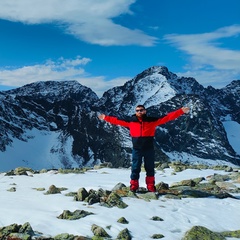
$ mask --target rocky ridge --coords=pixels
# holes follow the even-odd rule
[[[240,156],[231,145],[224,127],[224,122],[231,121],[240,124],[239,114],[240,110],[240,81],[236,80],[220,90],[209,87],[205,88],[193,78],[178,77],[176,74],[172,73],[165,67],[154,66],[142,72],[122,86],[113,88],[105,92],[100,98],[90,89],[74,81],[66,81],[58,82],[52,81],[32,83],[19,88],[8,91],[0,92],[0,155],[2,160],[13,162],[1,170],[4,170],[19,166],[31,167],[35,169],[48,168],[70,168],[95,165],[104,162],[109,162],[116,167],[128,167],[131,160],[131,141],[127,129],[110,125],[99,120],[97,116],[100,112],[121,117],[133,114],[135,106],[140,103],[147,107],[149,115],[162,116],[192,101],[194,104],[192,117],[185,115],[174,121],[161,126],[156,131],[156,159],[163,162],[177,160],[194,162],[201,161],[206,162],[210,159],[215,161],[220,160],[239,165],[240,161]],[[23,154],[21,149],[16,148],[16,139],[27,143],[33,142],[40,135],[50,136],[44,140],[48,142],[45,155],[33,161],[29,153]],[[43,150],[35,144],[34,146],[38,151]],[[16,153],[16,157],[11,154],[12,149]]]

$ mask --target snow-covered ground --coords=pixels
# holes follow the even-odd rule
[[[71,153],[72,149],[72,145],[73,139],[69,136],[65,141],[64,146],[65,147],[61,146],[61,141],[57,138],[61,137],[59,132],[54,132],[41,131],[34,128],[31,130],[26,131],[25,135],[26,141],[22,141],[16,138],[12,139],[12,144],[6,147],[6,151],[2,152],[0,150],[0,171],[8,171],[16,168],[20,166],[28,167],[37,170],[45,168],[48,169],[52,169],[65,168],[64,164],[59,159],[63,158],[68,161],[72,168],[80,166],[75,162],[74,163]]]
[[[46,236],[55,236],[61,233],[68,233],[76,235],[89,236],[93,236],[91,229],[92,224],[98,225],[104,228],[113,239],[117,237],[118,233],[127,227],[134,239],[139,240],[151,239],[152,234],[163,234],[166,240],[180,240],[183,236],[185,232],[193,226],[200,225],[217,232],[240,229],[240,200],[229,198],[224,199],[210,198],[184,198],[180,200],[170,199],[160,196],[158,200],[151,200],[149,203],[142,199],[130,198],[123,198],[123,200],[129,206],[123,210],[116,207],[110,208],[100,206],[100,204],[88,205],[84,202],[73,201],[73,197],[65,196],[67,192],[76,192],[79,188],[84,187],[88,190],[102,188],[105,190],[111,190],[117,183],[121,182],[128,186],[130,169],[113,169],[105,168],[97,170],[90,170],[83,174],[61,174],[54,171],[28,176],[4,176],[4,172],[0,174],[0,227],[6,226],[15,223],[19,224],[30,223],[34,231],[42,232]],[[181,180],[199,177],[205,177],[215,173],[226,174],[224,171],[209,170],[188,170],[172,175],[172,169],[165,169],[165,171],[156,171],[156,183],[163,181],[170,185]],[[96,214],[77,220],[64,220],[56,218],[65,210],[73,211],[78,209],[92,212]],[[59,194],[45,195],[45,193],[52,184],[58,187],[65,187],[68,189]],[[124,217],[130,222],[127,225],[116,222],[120,217]],[[145,172],[141,172],[140,185],[144,187]],[[160,216],[164,221],[154,221],[150,219],[154,216]],[[16,187],[16,192],[6,191],[12,187]],[[45,188],[46,191],[38,191],[34,188]],[[111,226],[110,230],[106,226]]]

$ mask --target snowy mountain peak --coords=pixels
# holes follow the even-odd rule
[[[177,77],[177,75],[169,71],[167,67],[163,66],[154,66],[152,67],[151,67],[145,70],[141,73],[136,76],[136,82],[139,79],[141,79],[145,77],[146,76],[157,74],[163,75],[166,79],[173,79]]]
[[[148,69],[139,74],[134,78],[126,83],[122,86],[116,87],[107,91],[96,105],[107,113],[109,112],[117,114],[120,108],[125,110],[121,113],[128,115],[134,112],[135,105],[142,104],[147,108],[153,105],[155,105],[168,100],[175,96],[177,93],[175,89],[168,80],[170,79],[174,80],[178,76],[168,71],[167,67],[159,67],[155,66]],[[108,108],[104,108],[107,104]]]
[[[221,90],[226,91],[233,93],[231,94],[233,94],[239,97],[239,99],[240,102],[240,98],[239,95],[240,97],[240,80],[235,80],[233,81]]]
[[[96,100],[98,100],[98,98],[96,94],[89,88],[80,84],[80,83],[74,80],[70,81],[43,81],[31,83],[19,88],[7,91],[5,92],[8,94],[15,94],[18,96],[30,96],[40,98],[45,97],[53,99],[64,99],[83,95],[84,97],[88,96]]]

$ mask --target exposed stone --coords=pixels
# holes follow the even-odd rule
[[[122,183],[118,183],[117,186],[116,184],[112,190],[113,191],[120,190],[126,187],[126,185]]]
[[[167,183],[161,182],[155,185],[156,189],[156,191],[164,190],[168,190],[169,189],[169,185]]]
[[[232,183],[228,182],[215,182],[215,184],[219,187],[224,190],[230,190],[235,189],[238,187]]]
[[[117,237],[118,240],[131,240],[132,238],[132,237],[128,229],[126,228],[121,231],[119,233]]]
[[[30,168],[23,167],[19,167],[15,169],[14,172],[15,175],[28,175],[28,172],[34,173],[34,171]]]
[[[105,205],[109,206],[110,207],[118,206],[116,207],[120,208],[126,208],[128,205],[122,201],[121,197],[117,194],[114,192],[112,192],[108,197],[106,200]]]
[[[11,225],[0,228],[0,239],[10,234],[11,233],[17,233],[19,230],[20,226],[17,224],[11,224]]]
[[[31,236],[35,235],[34,234],[34,232],[29,222],[27,222],[21,226],[19,230],[19,233],[25,233]]]
[[[32,239],[30,235],[29,234],[21,233],[11,233],[11,235],[10,233],[6,239],[9,240],[30,240]]]
[[[98,203],[100,202],[100,198],[97,193],[97,191],[91,189],[89,192],[89,194],[87,198],[85,199],[86,203],[87,201],[89,205],[96,204],[94,203]]]
[[[65,233],[61,233],[63,234],[60,234],[54,237],[54,240],[74,240],[75,238],[75,236],[71,234]]]
[[[213,183],[217,181],[219,182],[223,181],[227,181],[231,179],[230,178],[228,174],[225,175],[215,174],[214,175],[208,176],[207,179],[209,182],[213,182]]]
[[[72,212],[68,210],[64,210],[62,214],[60,214],[57,218],[61,219],[74,220],[75,220],[86,217],[86,216],[94,214],[95,213],[85,211],[83,210],[76,210],[73,212]]]
[[[151,219],[151,220],[156,221],[164,221],[161,217],[157,216],[153,216]]]
[[[158,195],[154,192],[145,192],[147,193],[139,194],[138,193],[138,197],[145,200],[145,201],[156,200],[158,199]]]
[[[235,230],[237,231],[227,231],[221,232],[221,235],[225,236],[223,237],[236,238],[240,238],[240,230]]]
[[[12,192],[16,192],[16,187],[11,187],[11,188],[6,191]]]
[[[101,237],[110,237],[106,231],[101,227],[94,224],[93,224],[91,228],[92,232],[93,232],[94,236]]]
[[[108,196],[111,192],[112,191],[104,190],[101,188],[97,190],[96,193],[100,198],[103,198]]]
[[[188,231],[187,231],[182,239],[183,240],[211,240],[225,240],[225,237],[223,236],[219,233],[214,232],[202,226],[194,226]]]
[[[43,188],[32,188],[38,191],[45,191],[47,189]]]
[[[128,224],[129,223],[124,217],[120,217],[122,218],[119,218],[117,222],[124,224]]]
[[[85,172],[85,170],[81,168],[66,169],[64,169],[60,168],[59,170],[58,168],[58,172],[64,174],[72,173],[77,174],[84,174]]]
[[[0,228],[0,239],[17,239],[30,240],[32,236],[36,235],[32,229],[31,225],[28,222],[22,225],[14,224],[4,227]]]
[[[183,180],[177,183],[173,183],[171,186],[171,187],[182,186],[188,186],[193,187],[197,184],[191,179],[187,180]]]
[[[51,185],[48,190],[45,194],[56,194],[61,193],[61,191],[59,187],[58,189],[55,185]]]
[[[76,200],[79,201],[84,201],[88,196],[89,195],[86,189],[84,188],[80,188],[77,192]]]
[[[155,239],[159,239],[164,238],[164,235],[160,234],[153,234],[151,238]]]

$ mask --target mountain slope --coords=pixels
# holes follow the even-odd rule
[[[185,115],[174,121],[158,127],[156,134],[156,158],[160,161],[165,161],[173,159],[193,161],[200,159],[224,160],[236,164],[240,164],[240,156],[229,142],[224,123],[230,120],[240,125],[239,113],[240,109],[240,81],[235,81],[221,89],[215,89],[211,87],[205,88],[192,78],[179,77],[175,74],[168,71],[166,67],[155,66],[144,71],[122,86],[113,88],[105,92],[100,100],[92,90],[74,81],[52,81],[32,83],[10,91],[0,92],[0,158],[2,162],[0,170],[5,170],[22,165],[37,168],[56,168],[63,167],[68,168],[86,165],[90,166],[102,162],[108,162],[117,167],[121,166],[126,167],[130,165],[131,151],[131,140],[127,129],[100,121],[97,116],[100,112],[120,117],[133,114],[136,104],[144,104],[148,110],[148,115],[161,116],[182,106],[188,104],[190,100],[194,103],[193,114]]]
[[[105,93],[98,103],[98,108],[102,109],[105,113],[119,116],[134,113],[134,109],[137,104],[144,104],[148,109],[148,114],[156,116],[161,116],[182,106],[191,100],[195,101],[194,112],[198,116],[191,118],[186,115],[172,122],[166,124],[158,128],[156,135],[156,141],[159,147],[165,152],[170,152],[187,153],[205,159],[218,159],[230,161],[236,164],[239,162],[239,157],[229,143],[222,121],[226,114],[232,116],[234,121],[237,120],[236,113],[240,110],[239,99],[239,89],[237,92],[236,87],[240,85],[240,81],[234,82],[221,90],[215,90],[214,88],[206,89],[202,86],[193,78],[180,78],[168,71],[167,67],[152,67],[138,75],[123,86],[111,89]]]

